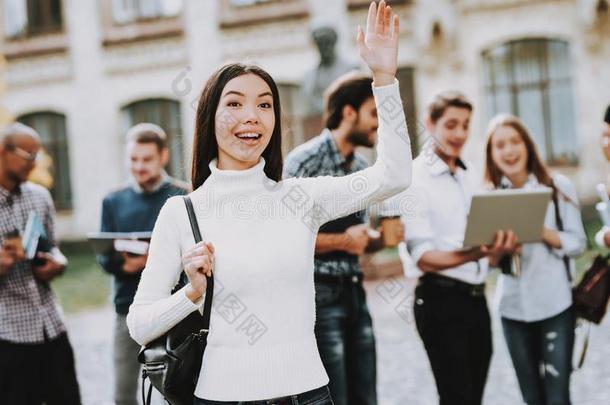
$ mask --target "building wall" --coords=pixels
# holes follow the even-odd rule
[[[63,6],[67,47],[66,51],[37,56],[8,57],[7,86],[3,103],[13,117],[34,111],[49,110],[64,113],[67,119],[74,209],[59,214],[60,236],[66,239],[80,238],[98,227],[102,198],[106,193],[122,184],[128,178],[124,165],[121,108],[138,99],[160,97],[180,101],[186,167],[189,163],[196,103],[203,84],[210,73],[223,61],[247,59],[258,63],[268,70],[279,83],[296,84],[317,62],[317,53],[309,38],[310,21],[321,19],[331,20],[341,35],[338,48],[348,59],[356,61],[355,26],[365,23],[366,8],[350,6],[354,1],[304,0],[306,12],[289,18],[269,18],[266,22],[219,26],[223,6],[220,1],[186,0],[180,21],[182,33],[143,40],[105,44],[104,2],[93,0],[64,0]],[[482,52],[494,45],[519,38],[542,37],[565,39],[570,45],[580,162],[577,167],[557,168],[575,180],[582,200],[594,198],[593,185],[604,177],[608,167],[601,154],[599,139],[603,109],[610,101],[610,21],[600,25],[591,15],[590,1],[463,0],[459,2],[444,0],[420,0],[394,6],[401,16],[400,65],[415,68],[415,105],[420,123],[428,98],[437,90],[448,87],[462,90],[475,101],[475,109],[470,141],[466,149],[466,157],[482,167],[486,113],[483,105]],[[432,34],[435,24],[442,28],[443,36],[439,41]],[[295,144],[302,140],[297,130]],[[298,116],[299,108],[297,104],[293,113]]]
[[[8,111],[5,106],[5,91],[6,93],[5,84],[5,79],[4,81],[6,63],[2,55],[0,55],[0,128],[4,126],[5,124],[9,122],[9,115]]]

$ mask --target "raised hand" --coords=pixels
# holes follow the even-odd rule
[[[358,30],[357,43],[360,56],[372,71],[375,86],[381,86],[393,83],[397,68],[398,41],[399,33],[399,18],[383,0],[382,0],[377,8],[376,2],[372,1],[368,11],[366,32],[358,25]]]

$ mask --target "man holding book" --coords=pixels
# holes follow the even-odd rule
[[[16,123],[4,129],[0,135],[0,236],[1,240],[0,257],[0,403],[7,405],[39,405],[45,404],[79,405],[81,401],[75,369],[73,352],[60,309],[49,283],[66,269],[67,261],[57,247],[55,236],[55,212],[50,192],[39,185],[27,181],[38,159],[41,146],[40,138],[35,130],[22,124]]]
[[[188,191],[188,185],[171,178],[163,171],[169,159],[166,134],[158,125],[143,123],[133,127],[128,131],[126,151],[131,177],[128,185],[107,195],[103,200],[101,226],[101,232],[120,233],[151,232],[161,208],[169,197],[176,195],[185,195]],[[116,314],[114,333],[114,359],[115,379],[114,396],[116,405],[136,405],[139,368],[137,357],[140,347],[129,336],[126,324],[126,316],[135,294],[140,279],[140,275],[146,264],[147,256],[141,249],[141,244],[115,243],[115,250],[110,254],[97,255],[98,263],[113,276],[113,297]]]

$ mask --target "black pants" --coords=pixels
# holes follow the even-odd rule
[[[76,375],[72,349],[66,333],[64,333],[54,339],[40,344],[18,344],[0,340],[0,403],[4,405],[72,405],[81,405],[81,400]]]
[[[491,330],[489,313],[485,297],[479,294],[473,294],[467,291],[468,285],[464,283],[451,281],[455,286],[435,284],[429,276],[424,276],[416,289],[416,295],[414,312],[418,331],[423,341],[435,379],[440,400],[440,405],[481,405],[492,352]]]

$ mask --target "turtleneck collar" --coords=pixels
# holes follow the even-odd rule
[[[264,172],[265,162],[264,158],[261,157],[259,162],[251,168],[243,170],[222,170],[217,168],[217,159],[212,160],[209,164],[209,166],[211,173],[209,180],[217,184],[247,185],[251,186],[261,181],[266,176]]]

